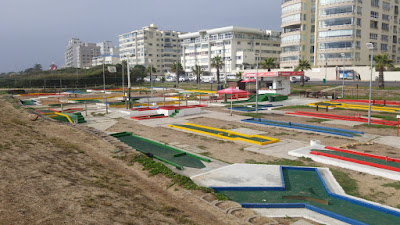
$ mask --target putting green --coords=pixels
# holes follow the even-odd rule
[[[220,191],[218,192],[226,196],[231,200],[241,203],[306,203],[324,210],[362,222],[368,224],[383,224],[387,225],[391,224],[396,225],[400,224],[400,217],[376,210],[334,197],[329,196],[322,183],[316,171],[292,169],[283,167],[282,169],[285,183],[285,191]],[[327,200],[328,204],[324,204]]]

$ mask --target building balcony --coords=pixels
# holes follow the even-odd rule
[[[302,22],[300,18],[299,20],[284,22],[281,23],[281,28],[282,28],[293,25],[301,25]]]
[[[299,35],[301,32],[301,31],[299,28],[298,30],[290,31],[292,32],[282,33],[281,35],[281,39],[283,37],[295,35]]]
[[[354,4],[356,0],[349,0],[351,1],[341,2],[337,2],[329,4],[321,5],[320,3],[319,8],[320,9],[329,8],[337,6],[351,5],[355,5]]]
[[[300,0],[283,0],[282,3],[281,7],[283,7],[281,8],[294,4],[299,3],[302,1]]]
[[[319,31],[335,30],[346,29],[352,29],[354,28],[354,24],[346,24],[342,25],[328,26],[320,26],[318,27]]]
[[[282,12],[281,17],[281,18],[295,14],[297,14],[301,13],[302,9],[300,7],[300,9],[288,11],[286,12]]]
[[[300,55],[300,51],[291,51],[287,52],[282,52],[280,53],[280,57],[294,56],[298,56]]]
[[[353,12],[348,12],[350,13],[341,13],[337,14],[325,15],[319,15],[319,20],[334,18],[349,17],[349,16],[353,17],[357,14]]]
[[[320,42],[329,41],[329,42],[340,41],[352,40],[356,37],[354,36],[337,36],[333,37],[319,37],[318,40]]]
[[[300,42],[302,41],[298,40],[293,40],[295,41],[291,41],[283,42],[281,43],[281,47],[289,46],[296,45],[300,45]]]

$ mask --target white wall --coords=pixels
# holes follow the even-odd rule
[[[359,74],[361,77],[361,81],[369,81],[370,79],[370,67],[366,67],[365,66],[361,67],[345,67],[345,70],[353,70],[355,71],[354,76],[355,76]],[[321,80],[326,77],[325,76],[325,68],[313,68],[315,69],[305,71],[305,75],[310,77],[312,82],[313,81]],[[387,81],[400,81],[400,71],[384,71],[384,80]],[[342,67],[338,68],[332,67],[328,67],[327,70],[327,80],[336,80],[336,70],[342,70]],[[374,70],[373,69],[372,79],[373,81],[379,76],[379,72]],[[275,71],[279,71],[277,70],[272,70]]]

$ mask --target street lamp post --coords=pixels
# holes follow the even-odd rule
[[[105,94],[106,92],[106,91],[105,84],[106,86],[105,81],[105,67],[104,69],[105,65],[105,58],[103,54],[103,90]]]
[[[327,59],[325,56],[325,84],[327,80],[327,67],[328,61],[327,63]]]
[[[258,76],[259,58],[257,54],[256,57],[256,103],[255,112],[258,113],[258,91],[259,87]]]
[[[150,57],[149,61],[150,65],[150,76],[151,90],[151,97],[153,97],[153,86],[152,71],[152,60]]]
[[[344,84],[345,70],[345,53],[341,53],[341,55],[343,59],[343,72],[342,79],[343,77],[342,81],[343,79],[342,90],[342,100],[344,97]]]
[[[130,70],[129,61],[129,57],[127,54],[127,68],[128,84],[128,107],[130,110],[131,106],[131,83]]]
[[[366,45],[369,50],[371,50],[371,64],[370,83],[369,96],[369,100],[368,117],[368,125],[371,125],[371,109],[372,93],[372,80],[373,64],[374,47],[372,43],[367,43]]]

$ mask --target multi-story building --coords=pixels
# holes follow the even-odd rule
[[[226,66],[220,72],[220,76],[224,77],[225,74],[232,74],[245,69],[255,67],[257,57],[259,57],[260,62],[266,58],[271,57],[276,59],[275,63],[279,63],[280,47],[280,32],[274,31],[232,26],[218,28],[179,35],[182,47],[182,54],[181,58],[184,69],[188,74],[192,73],[192,68],[196,65],[200,66],[206,71],[216,76],[216,69],[211,67],[211,60],[216,56],[220,56]]]
[[[142,29],[133,31],[119,35],[119,44],[121,60],[127,60],[130,66],[141,65],[147,66],[151,64],[157,71],[155,75],[163,75],[168,74],[173,63],[179,61],[181,52],[180,51],[178,35],[182,32],[172,31],[165,31],[159,30],[155,24],[143,27]]]
[[[119,63],[120,63],[119,47],[111,47],[109,48],[107,48],[107,51],[105,52],[109,54],[103,54],[92,58],[92,67],[100,65],[104,64],[108,64],[115,65]],[[98,42],[97,44],[99,44]]]
[[[66,48],[65,55],[65,63],[64,67],[87,68],[91,67],[92,65],[92,58],[100,55],[101,51],[101,47],[100,47],[93,43],[84,43],[77,38],[72,38],[69,42]]]
[[[282,7],[282,21],[281,26],[283,30],[281,38],[281,68],[292,68],[298,65],[299,59],[308,60],[313,67],[334,66],[339,66],[345,64],[349,66],[360,66],[369,65],[371,55],[369,51],[366,47],[366,43],[372,42],[375,47],[375,54],[386,53],[396,62],[400,63],[400,50],[398,34],[399,30],[399,0],[394,0],[283,0]]]
[[[100,54],[103,55],[114,55],[111,52],[113,48],[114,50],[114,44],[110,41],[106,41],[102,42],[96,43],[96,46],[100,47]]]

